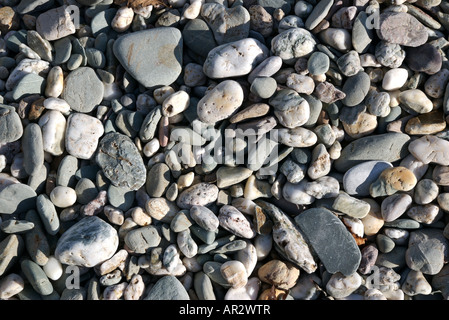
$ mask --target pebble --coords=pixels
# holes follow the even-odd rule
[[[414,175],[412,171],[404,167],[393,167],[384,169],[377,179],[371,183],[370,188],[370,193],[372,197],[376,197],[385,196],[391,195],[399,191],[410,191],[416,186],[417,182],[416,176]]]
[[[375,181],[385,169],[393,167],[391,163],[383,161],[367,161],[359,164],[350,169],[344,174],[343,179],[343,185],[344,189],[349,195],[358,196],[366,196],[370,195],[369,189],[371,184]]]
[[[239,83],[233,80],[225,80],[211,90],[198,102],[197,109],[198,116],[201,121],[206,123],[213,124],[227,118],[235,112],[242,104],[244,96],[243,90]]]
[[[24,282],[23,278],[19,275],[14,273],[11,273],[3,278],[0,282],[0,299],[5,300],[6,300],[16,295],[21,292],[24,288]]]
[[[177,204],[180,208],[185,209],[190,209],[193,205],[207,206],[213,203],[217,199],[218,195],[218,188],[213,184],[203,182],[194,185],[182,191],[179,195],[177,200]]]
[[[0,243],[1,254],[0,255],[0,275],[4,275],[6,271],[9,271],[17,261],[24,249],[24,241],[20,235],[11,234],[4,238]]]
[[[41,267],[32,261],[25,258],[20,264],[23,272],[26,278],[37,293],[41,295],[46,296],[50,295],[54,291],[53,286],[44,272]]]
[[[329,11],[334,3],[334,0],[326,0],[324,1],[320,1],[313,9],[308,16],[305,22],[305,25],[306,29],[311,30],[315,28],[327,15]]]
[[[233,234],[248,239],[254,238],[256,235],[253,224],[237,209],[230,205],[224,205],[220,210],[218,216],[219,225]]]
[[[432,75],[436,73],[441,69],[442,63],[442,57],[437,48],[427,43],[417,47],[407,48],[404,62],[406,62],[410,69],[416,72],[422,72],[429,75]]]
[[[271,260],[263,265],[258,269],[258,273],[259,279],[263,282],[267,283],[281,289],[288,290],[292,288],[296,283],[298,279],[300,274],[299,269],[294,266],[290,263],[285,263],[280,260]]]
[[[76,28],[67,10],[62,6],[60,7],[54,8],[44,12],[39,15],[36,20],[36,31],[45,39],[49,41],[57,40],[75,33]]]
[[[96,162],[100,167],[107,178],[109,178],[114,185],[120,187],[126,187],[132,190],[137,190],[145,184],[146,170],[141,156],[135,145],[129,137],[119,133],[109,133],[101,138],[97,151],[96,158]]]
[[[208,54],[203,66],[203,71],[206,76],[213,79],[220,79],[248,75],[255,67],[257,65],[268,57],[269,52],[267,47],[256,39],[250,38],[249,38],[227,43],[219,46],[211,50]]]
[[[432,135],[426,135],[422,137],[411,142],[408,148],[409,148],[410,153],[414,156],[420,161],[425,164],[434,163],[441,165],[449,165],[447,160],[447,156],[445,151],[447,147],[446,144],[448,143],[447,141]]]
[[[397,13],[391,12],[380,14],[380,27],[377,33],[381,39],[390,43],[397,44],[409,47],[417,47],[427,42],[428,36],[426,29],[417,19],[408,13],[398,12]]]
[[[326,73],[329,69],[330,65],[330,61],[329,56],[324,53],[320,52],[315,52],[310,55],[310,56],[307,61],[307,69],[311,75],[321,75]]]
[[[360,287],[362,283],[362,277],[356,272],[352,274],[348,275],[344,275],[338,271],[332,275],[326,285],[326,289],[333,298],[337,299],[341,299],[347,297]]]
[[[404,158],[408,153],[408,146],[410,143],[410,138],[408,135],[400,133],[384,133],[360,138],[350,143],[345,147],[343,149],[340,158],[335,161],[335,167],[338,171],[345,172],[349,169],[357,164],[367,161],[385,161],[391,163]]]
[[[43,150],[51,155],[58,156],[63,154],[65,147],[65,143],[66,125],[67,121],[63,114],[59,111],[55,110],[49,110],[42,115],[39,119],[38,123],[41,128],[42,134],[43,146]]]
[[[117,232],[114,228],[103,220],[95,216],[91,216],[82,219],[67,230],[64,233],[58,241],[55,251],[55,257],[63,264],[88,267],[92,267],[111,258],[117,249],[119,240]]]
[[[50,199],[53,204],[57,207],[62,208],[66,208],[71,206],[74,205],[77,200],[77,195],[75,190],[69,187],[63,186],[57,186],[51,191],[50,195]]]
[[[187,291],[182,284],[177,278],[173,276],[168,275],[160,278],[151,288],[143,299],[146,300],[190,300],[190,298]]]
[[[148,88],[166,85],[169,85],[174,82],[181,72],[182,54],[182,40],[180,30],[171,27],[160,28],[145,30],[141,32],[129,34],[121,37],[115,42],[113,47],[114,53],[118,60],[121,64],[131,76],[144,86]],[[152,63],[148,63],[141,65],[141,57],[146,56]],[[151,46],[141,46],[146,43],[157,43],[157,45]]]
[[[73,71],[65,78],[64,87],[61,97],[63,99],[69,104],[72,110],[83,113],[90,113],[96,106],[100,104],[103,98],[104,90],[103,84],[98,77],[93,69],[89,67],[80,67]]]
[[[271,50],[274,55],[280,57],[283,61],[285,63],[289,65],[293,65],[298,58],[310,56],[314,50],[316,45],[316,41],[313,35],[307,30],[303,28],[291,28],[275,36],[271,41]]]
[[[381,211],[382,217],[385,222],[391,222],[397,219],[405,213],[412,203],[412,197],[407,194],[394,194],[385,198],[382,202],[381,207]]]

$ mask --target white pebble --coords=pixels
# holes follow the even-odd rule
[[[76,201],[77,200],[76,191],[72,188],[64,186],[57,186],[51,191],[50,195],[50,199],[55,206],[61,208],[66,208],[72,206]]]
[[[236,289],[244,287],[247,283],[248,279],[245,266],[239,261],[235,260],[224,262],[220,268],[220,271],[222,275],[231,286]]]
[[[0,298],[1,300],[5,300],[10,298],[19,293],[24,289],[24,281],[20,275],[13,273],[6,275],[3,279],[0,280]]]
[[[63,272],[62,264],[54,256],[50,256],[48,259],[47,263],[43,266],[43,270],[47,276],[50,280],[57,280],[62,276]]]
[[[225,295],[224,300],[256,300],[261,286],[261,282],[257,277],[253,277],[249,279],[248,280],[246,284],[246,285],[240,288],[229,288]]]

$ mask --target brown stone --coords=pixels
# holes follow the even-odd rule
[[[290,263],[277,260],[272,260],[262,265],[258,270],[258,276],[260,280],[264,282],[275,286],[278,288],[287,290],[291,288],[295,285],[300,273],[299,269],[294,266]]]
[[[0,31],[3,37],[6,33],[7,33],[12,30],[17,30],[20,26],[20,18],[12,8],[8,6],[4,6],[6,7],[0,8]]]
[[[405,127],[405,133],[412,135],[428,135],[437,133],[443,131],[446,127],[446,122],[443,114],[440,110],[436,110],[431,112],[419,115],[410,119],[407,123]]]
[[[43,103],[45,99],[46,98],[41,98],[32,102],[31,106],[29,111],[28,118],[30,121],[34,121],[38,119],[41,115],[45,109]]]
[[[317,98],[323,102],[329,104],[345,98],[346,94],[342,91],[338,89],[333,85],[326,81],[317,85],[314,92]]]
[[[260,33],[265,37],[270,36],[273,31],[273,17],[267,12],[263,6],[259,5],[253,5],[249,7],[250,21],[250,29]]]

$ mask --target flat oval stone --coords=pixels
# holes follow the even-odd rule
[[[342,89],[346,96],[342,101],[346,106],[355,106],[361,103],[365,98],[369,91],[371,81],[369,75],[362,71],[355,75],[348,78],[345,82]]]
[[[393,162],[405,158],[408,154],[408,146],[410,139],[408,135],[400,133],[385,133],[387,134],[382,134],[363,137],[354,141],[349,143],[342,151],[339,159],[335,160],[334,165],[337,170],[341,172],[345,172],[354,166],[362,162],[373,160],[380,161]]]
[[[130,33],[120,37],[114,42],[113,51],[118,60],[128,73],[141,84],[145,87],[150,88],[172,84],[182,72],[182,56],[183,52],[182,45],[183,44],[181,32],[177,29],[172,27],[165,27],[163,28],[156,28]]]
[[[391,222],[399,218],[403,214],[405,213],[412,203],[412,198],[407,194],[395,194],[385,198],[382,202],[381,207],[381,211],[382,217],[385,222]]]
[[[362,196],[367,196],[370,194],[369,191],[370,186],[386,168],[392,167],[391,163],[383,161],[366,161],[355,166],[350,169],[344,174],[343,179],[343,185],[344,189],[349,195]]]
[[[36,199],[36,208],[43,223],[45,229],[48,234],[53,235],[57,234],[60,228],[60,223],[58,215],[56,209],[54,205],[46,194],[40,194]]]
[[[192,206],[192,208],[190,208],[190,217],[200,226],[206,230],[211,231],[216,231],[219,225],[219,220],[213,211],[212,211],[206,207],[202,206]]]
[[[410,14],[402,12],[387,12],[380,15],[380,27],[377,31],[378,36],[383,40],[391,43],[411,47],[417,47],[427,42],[428,34],[423,24]]]
[[[150,197],[161,197],[166,191],[171,181],[171,176],[169,167],[164,163],[157,163],[148,171],[148,175],[146,185],[146,191]]]
[[[249,74],[255,67],[257,65],[268,57],[269,51],[267,47],[259,41],[253,38],[244,39],[224,44],[216,47],[210,51],[203,65],[203,73],[210,78],[217,79],[241,76]]]
[[[4,144],[18,140],[22,136],[23,132],[23,127],[19,116],[13,107],[6,105],[0,104],[0,143]]]
[[[236,184],[245,180],[252,175],[253,171],[244,167],[231,167],[223,166],[218,169],[216,174],[217,178],[217,188],[226,188]]]
[[[306,240],[316,253],[328,272],[332,274],[339,272],[344,275],[348,276],[356,272],[360,264],[361,258],[361,253],[353,237],[341,221],[330,211],[324,208],[313,208],[302,212],[301,214],[295,217],[295,221],[305,236]]]
[[[111,258],[115,253],[118,247],[119,241],[118,233],[112,226],[96,216],[90,216],[82,219],[65,231],[59,239],[55,251],[55,257],[63,264],[89,267],[93,267]]]
[[[0,191],[0,213],[9,214],[25,212],[36,207],[36,200],[37,194],[32,188],[25,184],[19,183],[14,183],[7,186]]]
[[[146,169],[141,156],[136,146],[130,138],[122,134],[111,132],[104,136],[100,141],[96,157],[96,162],[100,167],[105,175],[115,186],[119,187],[123,186],[131,190],[137,190],[145,184],[146,174]]]
[[[327,15],[333,4],[334,4],[334,0],[326,0],[322,1],[319,1],[314,7],[310,14],[307,18],[305,22],[305,27],[309,30],[311,30],[315,28]]]
[[[209,124],[213,124],[229,117],[242,105],[244,97],[243,89],[239,83],[233,80],[225,80],[216,86],[203,97],[197,104],[197,111],[198,117],[201,121]]]
[[[190,187],[182,191],[177,200],[177,204],[180,208],[185,209],[190,209],[193,205],[207,206],[211,204],[217,200],[218,196],[218,189],[216,185],[208,183],[202,182]]]
[[[152,198],[147,201],[145,205],[145,210],[153,219],[159,220],[163,222],[170,223],[178,213],[180,210],[176,204],[176,203],[170,201],[165,198],[158,197],[160,198]]]
[[[24,154],[24,166],[25,170],[29,175],[33,175],[37,173],[44,164],[44,153],[42,133],[41,129],[39,125],[35,123],[29,123],[25,128],[22,140],[22,146]]]

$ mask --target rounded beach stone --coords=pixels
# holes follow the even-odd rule
[[[397,219],[404,214],[411,205],[413,201],[410,195],[406,194],[395,194],[385,198],[382,202],[381,207],[381,211],[382,217],[385,222],[391,222]]]
[[[13,107],[6,105],[0,104],[0,128],[2,129],[0,135],[0,143],[4,144],[18,140],[23,134],[23,127],[21,123],[21,119]]]
[[[195,206],[197,205],[190,207],[190,216],[198,225],[206,230],[211,231],[216,231],[219,225],[219,220],[215,213],[206,207],[202,206]]]
[[[63,186],[57,186],[51,191],[50,195],[50,199],[54,205],[60,208],[66,208],[72,206],[77,200],[77,195],[75,190],[69,187]]]
[[[95,216],[91,216],[82,219],[64,232],[59,239],[55,251],[55,257],[63,264],[89,267],[93,267],[111,258],[117,250],[119,241],[118,234],[114,228],[103,220]]]
[[[416,203],[419,204],[423,205],[424,204],[428,204],[435,200],[439,193],[439,188],[438,186],[433,180],[429,179],[421,179],[416,185],[414,192],[413,198]]]
[[[257,274],[260,280],[264,282],[282,289],[287,290],[291,289],[296,283],[299,277],[300,273],[299,269],[294,266],[290,263],[286,263],[280,260],[271,260],[263,265],[258,269]]]
[[[106,177],[117,187],[125,187],[131,190],[137,190],[145,184],[146,174],[146,169],[141,155],[136,146],[130,138],[120,133],[111,132],[104,136],[100,141],[97,151],[96,158],[96,162],[102,170]]]
[[[224,44],[216,47],[210,51],[203,65],[203,71],[206,76],[213,79],[220,79],[248,75],[255,67],[257,65],[268,57],[269,53],[268,48],[258,40],[253,38],[244,39]]]
[[[329,56],[324,53],[320,52],[315,52],[310,55],[310,56],[307,61],[307,70],[308,68],[310,74],[313,75],[319,75],[324,74],[329,70],[330,62]]]
[[[9,214],[25,212],[31,209],[35,208],[36,203],[35,203],[37,195],[35,191],[32,188],[25,184],[19,183],[14,183],[9,185],[8,185],[0,191],[0,213]]]
[[[411,48],[407,48],[406,52],[405,61],[411,70],[418,72],[423,72],[427,74],[432,75],[440,71],[442,64],[442,57],[437,48],[429,43],[427,43],[420,46]]]
[[[408,149],[413,156],[420,161],[425,164],[434,163],[445,166],[449,165],[449,142],[447,141],[432,135],[426,135],[422,137],[413,141],[409,144]]]
[[[160,198],[152,198],[148,200],[145,204],[145,210],[153,219],[159,220],[163,222],[170,223],[178,213],[180,210],[176,203],[170,201],[165,198],[158,197]]]
[[[362,71],[361,71],[355,75],[348,78],[345,82],[342,89],[346,96],[342,101],[345,105],[350,107],[355,106],[361,103],[365,98],[369,91],[370,87],[370,78],[368,74]]]
[[[48,296],[52,293],[54,289],[52,284],[49,280],[45,273],[39,265],[32,261],[25,258],[21,263],[21,268],[26,278],[29,282],[34,290],[38,293],[44,296]]]
[[[182,46],[183,42],[181,33],[178,29],[171,27],[164,28],[156,28],[130,33],[118,38],[113,45],[113,51],[117,59],[129,74],[141,84],[145,87],[150,88],[172,84],[182,72],[182,57],[183,51]],[[144,56],[146,63],[141,64]]]
[[[158,229],[153,226],[149,225],[132,230],[127,233],[124,239],[125,243],[129,249],[133,252],[137,254],[143,254],[149,252],[149,250],[158,246],[162,239],[159,233]]]
[[[399,191],[409,191],[413,189],[416,185],[417,181],[416,177],[411,170],[404,167],[398,166],[400,167],[393,167],[384,169],[377,179],[370,185],[370,193],[372,197],[376,197],[385,196],[391,195]]]
[[[257,235],[252,224],[238,209],[230,205],[226,205],[221,207],[218,215],[219,225],[230,232],[240,237],[248,239],[254,238]]]
[[[85,113],[91,112],[96,106],[100,104],[103,98],[104,90],[104,86],[93,69],[89,67],[81,67],[69,73],[65,80],[64,89],[60,97],[67,102],[74,111]]]
[[[377,33],[381,39],[390,43],[411,47],[417,47],[426,43],[428,38],[428,34],[424,25],[413,16],[410,14],[402,12],[388,12],[380,14],[380,27]]]
[[[271,50],[274,55],[280,57],[283,61],[285,63],[289,65],[293,65],[298,58],[310,56],[315,49],[317,43],[315,38],[308,30],[301,28],[291,28],[275,36],[271,41]]]
[[[147,180],[146,185],[146,191],[150,197],[161,197],[166,191],[171,181],[171,176],[169,167],[164,163],[158,163],[153,166],[148,172]]]
[[[210,205],[216,201],[218,197],[218,187],[214,184],[203,182],[201,182],[190,187],[182,191],[179,195],[177,200],[177,204],[180,208],[185,209],[190,209],[193,205],[206,206]]]
[[[65,146],[68,153],[79,159],[91,159],[95,152],[98,146],[98,142],[100,138],[104,133],[104,127],[100,120],[87,114],[79,113],[73,113],[68,117],[65,138]]]
[[[305,22],[305,25],[306,29],[311,30],[315,28],[327,15],[331,8],[334,3],[334,0],[325,0],[318,2],[308,16]]]
[[[35,123],[31,123],[25,127],[24,133],[22,139],[22,146],[24,154],[24,162],[23,164],[26,172],[30,175],[34,175],[40,170],[44,163],[44,151],[43,144],[42,133],[41,129],[39,125]]]
[[[370,186],[379,176],[385,169],[392,167],[391,163],[383,161],[366,161],[355,166],[350,169],[344,174],[343,179],[343,185],[344,189],[349,195],[362,196],[366,196],[370,195],[369,190]]]
[[[243,89],[239,83],[233,80],[225,80],[216,86],[203,97],[197,104],[197,113],[200,120],[206,123],[213,124],[229,117],[242,105],[244,97]]]

